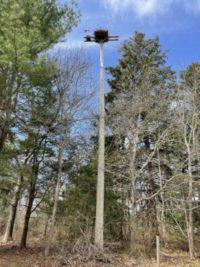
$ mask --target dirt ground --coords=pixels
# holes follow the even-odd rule
[[[66,267],[64,266],[73,267],[156,267],[156,263],[153,259],[148,261],[144,259],[136,260],[132,258],[125,254],[113,254],[112,263],[98,263],[93,261],[85,263],[81,261],[79,256],[77,255],[64,260],[57,257],[49,256],[51,257],[45,258],[43,255],[43,248],[36,246],[21,250],[14,241],[7,244],[0,243],[0,267]],[[198,259],[192,262],[188,259],[187,253],[171,253],[167,252],[170,254],[165,254],[162,258],[160,267],[200,267],[200,260]]]

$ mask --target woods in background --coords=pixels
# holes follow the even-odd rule
[[[97,137],[98,117],[95,110],[90,109],[94,105],[93,92],[97,87],[92,78],[91,64],[82,50],[64,50],[60,53],[48,53],[50,48],[78,23],[79,15],[75,5],[58,6],[54,0],[49,1],[3,0],[0,5],[0,183],[1,232],[3,243],[13,239],[20,241],[20,247],[25,248],[28,241],[36,240],[45,243],[47,256],[52,248],[69,244],[82,236],[93,243],[94,239],[97,165]],[[163,246],[189,251],[190,259],[194,258],[200,247],[199,239],[200,227],[200,62],[195,62],[179,73],[174,72],[166,63],[167,59],[160,46],[158,38],[146,38],[144,33],[137,32],[121,45],[119,62],[115,67],[107,67],[109,91],[106,97],[105,213],[104,226],[105,242],[119,242],[134,255],[146,255],[151,256],[154,251],[156,235],[160,235]]]

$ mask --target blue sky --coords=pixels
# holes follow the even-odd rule
[[[105,55],[105,66],[115,65],[119,57],[118,49],[123,41],[132,36],[135,31],[141,31],[146,33],[147,37],[152,37],[159,36],[162,49],[167,52],[168,58],[167,62],[173,69],[178,70],[185,68],[189,64],[200,59],[200,0],[77,0],[78,6],[81,12],[82,16],[80,24],[68,36],[68,45],[75,47],[83,46],[94,63],[94,71],[98,71],[99,57],[99,50],[96,44],[83,43],[83,36],[87,34],[83,31],[88,29],[91,34],[95,29],[100,27],[108,29],[111,34],[119,35],[120,41],[106,44]],[[68,0],[60,0],[61,3],[68,3]]]

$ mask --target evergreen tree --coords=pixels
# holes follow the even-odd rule
[[[161,50],[158,38],[150,39],[146,39],[144,34],[136,32],[134,37],[124,42],[120,50],[121,54],[121,58],[117,66],[108,68],[108,70],[112,77],[109,81],[112,90],[108,93],[107,100],[108,125],[115,139],[118,143],[118,163],[113,164],[118,173],[118,177],[128,188],[127,198],[131,203],[129,207],[130,219],[131,245],[132,250],[134,250],[135,244],[135,235],[136,229],[135,220],[138,209],[141,211],[143,206],[147,213],[147,224],[151,232],[151,236],[148,247],[151,250],[153,240],[158,229],[156,211],[156,198],[150,197],[158,190],[158,186],[155,176],[155,165],[153,159],[156,153],[156,148],[160,147],[169,133],[169,128],[170,114],[169,110],[172,96],[172,90],[174,86],[174,73],[170,68],[165,65],[165,55]],[[138,198],[143,198],[145,194],[147,200],[138,203]],[[164,115],[168,112],[169,116]]]
[[[63,35],[71,30],[78,20],[78,15],[75,11],[74,6],[64,5],[66,6],[58,6],[55,0],[38,0],[34,1],[24,0],[1,0],[0,7],[0,21],[1,25],[0,36],[0,99],[0,152],[2,151],[6,139],[8,135],[12,130],[15,125],[16,113],[18,107],[19,98],[23,88],[27,87],[27,83],[33,83],[34,86],[33,78],[39,81],[42,78],[39,72],[40,66],[44,66],[44,62],[40,56],[42,52],[44,52],[59,40]]]

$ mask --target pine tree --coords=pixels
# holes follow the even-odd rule
[[[151,229],[151,236],[149,246],[151,250],[153,240],[158,229],[156,211],[156,199],[151,197],[157,190],[157,183],[154,178],[155,176],[154,171],[155,167],[153,159],[156,153],[156,148],[160,146],[165,139],[168,132],[168,127],[167,123],[170,117],[163,117],[169,109],[172,94],[170,93],[173,88],[174,82],[174,73],[170,68],[165,65],[166,56],[161,50],[158,38],[150,39],[146,39],[144,34],[136,32],[134,37],[125,41],[120,50],[121,54],[121,58],[117,66],[108,68],[108,70],[112,77],[109,82],[111,89],[107,97],[107,110],[109,121],[108,126],[110,127],[112,134],[118,142],[119,161],[114,163],[118,172],[118,177],[124,181],[125,185],[129,184],[129,193],[127,197],[131,203],[129,207],[130,218],[131,248],[134,251],[135,243],[135,220],[138,210],[142,209],[147,210],[147,216],[148,228]],[[145,195],[148,200],[139,202],[138,199]]]

